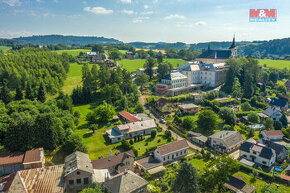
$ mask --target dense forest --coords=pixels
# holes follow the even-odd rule
[[[122,43],[121,41],[111,38],[100,37],[88,36],[73,36],[53,35],[38,35],[40,36],[23,37],[15,38],[13,39],[19,42],[19,43],[24,44],[28,43],[42,45],[59,44],[72,45],[76,45],[95,44],[107,44]]]
[[[25,48],[17,51],[12,51],[8,54],[0,54],[0,86],[2,89],[1,94],[2,94],[1,98],[10,91],[16,90],[16,93],[22,94],[22,90],[26,90],[26,98],[32,99],[36,97],[37,91],[42,84],[44,88],[48,93],[56,93],[62,86],[69,68],[69,62],[73,59],[67,54],[59,55],[50,51],[46,49]],[[9,102],[6,97],[3,101]]]

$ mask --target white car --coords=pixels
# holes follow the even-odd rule
[[[159,121],[163,124],[165,124],[167,122],[163,119],[162,119]]]

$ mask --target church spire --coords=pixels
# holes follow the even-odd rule
[[[235,35],[234,33],[233,41],[229,49],[232,49],[236,47],[235,40]]]

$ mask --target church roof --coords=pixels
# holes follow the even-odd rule
[[[198,58],[203,58],[218,59],[226,59],[230,58],[230,57],[232,54],[230,50],[205,50],[202,54],[197,57]]]

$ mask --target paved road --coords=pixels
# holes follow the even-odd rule
[[[162,128],[164,130],[169,130],[171,133],[173,138],[178,139],[176,140],[180,140],[184,139],[184,138],[180,136],[173,131],[168,129],[168,127],[164,124],[162,124],[158,118],[154,116],[155,115],[151,113],[151,114],[155,120],[155,122],[159,124]],[[143,105],[145,105],[146,101],[146,95],[142,95],[140,92],[140,102],[144,107],[146,112],[146,113],[150,113],[150,110]],[[200,151],[201,151],[201,148],[193,144],[189,141],[187,140],[189,147],[195,150]]]

